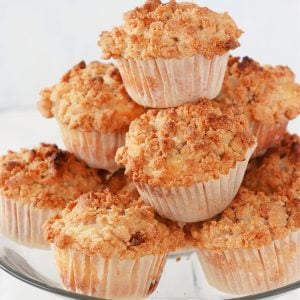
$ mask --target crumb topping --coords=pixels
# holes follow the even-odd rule
[[[198,247],[213,250],[219,250],[249,248],[258,248],[262,246],[270,244],[272,241],[284,238],[289,232],[298,230],[300,226],[300,203],[283,195],[276,194],[266,195],[261,192],[254,192],[242,187],[230,206],[218,216],[208,221],[201,223],[195,224],[191,226],[191,234],[195,244]]]
[[[137,59],[148,59],[163,58],[167,59],[189,57],[200,53],[209,59],[216,55],[222,55],[231,49],[235,49],[240,45],[238,39],[242,33],[237,27],[232,18],[226,13],[218,13],[211,10],[206,7],[200,7],[194,3],[170,1],[164,4],[157,0],[148,0],[144,5],[124,14],[124,25],[114,28],[110,31],[101,32],[99,43],[103,50],[103,56],[105,59],[114,58]]]
[[[124,147],[119,148],[116,155],[116,161],[125,166],[127,175],[135,182],[143,182],[155,186],[191,185],[198,182],[219,178],[221,174],[227,174],[230,168],[234,167],[238,161],[243,161],[247,150],[254,145],[254,139],[249,131],[247,119],[238,107],[233,105],[221,105],[215,101],[201,100],[196,104],[188,104],[175,108],[160,110],[154,109],[150,110],[132,123],[126,137],[126,142]]]
[[[107,187],[111,192],[119,195],[120,196],[135,199],[139,198],[139,194],[133,182],[129,180],[129,179],[124,173],[124,169],[120,169],[111,176],[110,176],[106,182]]]
[[[42,144],[38,147],[31,150],[27,149],[22,149],[18,152],[9,151],[7,154],[0,157],[0,193],[9,198],[20,201],[32,203],[35,207],[40,208],[61,209],[65,207],[68,202],[77,198],[84,193],[94,190],[97,190],[102,187],[102,182],[95,169],[88,168],[83,162],[78,160],[74,155],[66,151],[60,150],[56,145]]]
[[[244,180],[243,185],[252,190],[257,191],[261,191],[267,194],[271,194],[277,192],[285,192],[300,200],[300,140],[299,136],[286,133],[283,139],[278,146],[269,150],[263,157],[253,160],[250,164]]]
[[[133,199],[129,202],[124,202],[124,199],[112,193],[107,190],[100,192],[91,192],[84,195],[75,201],[70,203],[60,215],[53,216],[44,226],[44,236],[50,243],[54,243],[59,248],[64,248],[68,247],[86,253],[87,255],[98,254],[105,258],[109,258],[116,255],[122,259],[127,258],[138,258],[142,256],[153,254],[155,255],[164,254],[174,250],[179,247],[184,243],[184,233],[176,224],[169,221],[163,222],[160,218],[155,215],[154,211],[150,206],[146,206],[142,201]]]
[[[268,124],[280,123],[286,120],[295,118],[300,112],[300,85],[295,82],[295,76],[291,69],[285,66],[276,66],[262,65],[248,57],[241,58],[239,57],[230,57],[222,89],[222,91],[216,99],[225,103],[237,103],[243,106],[250,120],[262,122]]]
[[[56,117],[58,121],[72,129],[78,129],[81,131],[95,131],[104,133],[117,132],[126,132],[131,121],[143,113],[146,110],[131,100],[124,87],[121,77],[117,68],[111,64],[105,64],[94,61],[87,65],[82,61],[65,74],[58,83],[49,88],[46,88],[41,91],[41,98],[38,104],[40,112],[47,118]]]

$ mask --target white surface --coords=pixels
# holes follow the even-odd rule
[[[43,119],[37,111],[25,110],[15,110],[4,113],[0,111],[0,155],[9,149],[16,150],[22,147],[33,147],[42,142],[56,143],[62,146],[57,124],[54,120]],[[23,283],[13,278],[0,270],[0,300],[7,300],[28,299],[33,300],[56,300],[61,299],[61,297],[48,293]],[[289,300],[300,299],[300,289],[292,292],[288,295],[279,296],[275,299],[284,300]],[[290,131],[294,133],[300,133],[300,118],[291,122],[289,126]],[[177,274],[176,269],[173,274]],[[24,117],[24,113],[26,113],[26,118]]]
[[[117,0],[51,0],[46,1],[34,0],[0,0],[0,108],[14,105],[31,106],[35,104],[40,88],[56,83],[61,75],[73,65],[83,59],[90,60],[100,59],[100,49],[97,45],[98,35],[103,30],[110,30],[113,26],[121,23],[123,12],[141,4],[144,0],[121,1]],[[231,0],[197,0],[196,2],[202,5],[206,5],[220,12],[227,11],[231,14],[240,28],[245,32],[240,40],[242,45],[234,53],[240,55],[247,55],[257,59],[264,63],[277,64],[285,64],[291,66],[300,78],[300,0],[245,0],[241,1]]]

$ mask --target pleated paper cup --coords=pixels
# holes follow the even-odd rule
[[[30,247],[42,249],[49,249],[49,243],[43,239],[43,225],[51,215],[57,213],[57,210],[47,209],[42,209],[36,208],[30,203],[24,203],[20,201],[9,199],[1,194],[0,199],[0,232],[5,236],[15,241],[16,242],[24,245]]]
[[[291,233],[283,239],[274,241],[269,245],[254,249],[246,249],[216,250],[208,250],[198,249],[197,253],[204,272],[210,285],[226,293],[242,295],[248,295],[279,288],[300,280],[300,230]]]
[[[150,185],[143,183],[135,183],[141,197],[145,203],[152,206],[157,212],[161,216],[177,222],[196,222],[205,220],[213,217],[223,211],[231,203],[238,191],[241,184],[250,158],[255,149],[256,145],[248,149],[244,160],[237,162],[235,167],[230,169],[228,174],[219,176],[220,178],[204,182],[196,183],[190,186],[168,187],[153,187]]]
[[[186,103],[197,102],[199,98],[213,99],[218,95],[221,89],[227,65],[229,53],[219,56],[215,56],[211,59],[206,58],[200,54],[194,56],[181,59],[152,59],[146,60],[118,59],[117,64],[125,86],[128,93],[134,101],[143,106],[157,108],[177,107]]]
[[[251,129],[254,136],[256,136],[257,140],[257,147],[253,155],[253,157],[257,157],[262,155],[270,148],[275,146],[281,141],[285,134],[288,122],[288,120],[286,120],[280,123],[276,123],[273,125],[261,124],[263,123],[253,121],[251,125]]]
[[[148,255],[135,260],[133,259],[127,259],[121,260],[117,257],[113,257],[109,259],[105,259],[96,254],[89,256],[69,248],[64,249],[60,249],[52,245],[54,252],[56,261],[60,274],[62,282],[66,289],[75,292],[91,296],[112,299],[141,299],[146,297],[152,293],[158,285],[166,260],[167,255]]]
[[[66,125],[61,125],[61,131],[64,143],[67,149],[68,150],[76,155],[80,159],[84,161],[89,167],[108,170],[108,171],[113,172],[119,169],[120,167],[114,160],[117,149],[125,144],[125,133],[99,133],[95,131],[89,132],[84,132],[73,129],[69,129]]]

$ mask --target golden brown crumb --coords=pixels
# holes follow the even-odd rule
[[[129,180],[129,179],[124,173],[124,169],[121,169],[110,176],[106,182],[107,187],[111,192],[119,195],[120,196],[135,199],[139,197],[139,194],[133,182]]]
[[[60,150],[56,145],[42,144],[38,147],[31,150],[26,149],[22,149],[18,152],[9,151],[7,154],[0,157],[0,193],[7,197],[18,201],[29,202],[38,208],[48,208],[52,209],[57,208],[61,209],[65,207],[66,203],[77,198],[84,193],[94,190],[98,190],[102,187],[101,180],[95,169],[88,168],[84,163],[80,161],[72,154],[66,151]]]
[[[181,246],[184,242],[184,232],[174,223],[160,221],[151,207],[145,205],[142,201],[133,199],[128,204],[120,197],[105,190],[97,193],[92,192],[82,196],[77,200],[69,204],[62,214],[54,216],[45,224],[44,231],[44,236],[50,243],[54,243],[59,248],[71,248],[89,255],[94,254],[98,254],[105,258],[109,258],[116,255],[122,259],[127,258],[131,258],[135,259],[147,255],[153,254],[155,255],[167,253]]]
[[[192,225],[191,230],[192,238],[196,247],[214,250],[239,249],[244,248],[257,248],[271,243],[272,241],[284,238],[289,232],[298,230],[300,227],[300,202],[296,203],[294,200],[282,195],[277,194],[267,195],[261,192],[254,192],[242,187],[230,206],[222,213],[211,220]]]
[[[200,53],[209,59],[216,55],[221,55],[232,49],[238,48],[239,44],[238,39],[242,33],[238,28],[230,16],[226,13],[217,13],[205,7],[200,7],[192,2],[176,3],[176,1],[170,1],[164,4],[157,0],[148,0],[144,5],[124,14],[124,25],[116,27],[111,31],[101,32],[99,44],[103,50],[105,59],[111,58],[140,59],[165,58],[167,59],[189,57]]]
[[[217,98],[220,102],[241,104],[244,108],[248,116],[250,121],[257,121],[266,124],[282,123],[289,119],[295,118],[300,112],[300,86],[295,81],[295,75],[288,67],[282,66],[271,66],[267,65],[263,66],[249,57],[239,58],[241,57],[230,57],[221,93]]]
[[[271,149],[262,157],[252,161],[250,164],[244,180],[243,185],[252,190],[257,191],[261,191],[267,194],[271,194],[277,192],[285,192],[300,200],[300,140],[299,136],[286,133],[278,147]]]
[[[247,149],[254,145],[254,139],[249,132],[247,119],[235,105],[224,106],[214,101],[206,100],[201,100],[196,104],[189,104],[178,107],[161,110],[150,110],[132,123],[126,137],[125,146],[117,150],[116,161],[126,167],[126,173],[135,182],[144,182],[154,186],[192,185],[194,183],[219,178],[221,174],[227,174],[230,168],[234,167],[239,160],[243,162]]]
[[[94,61],[87,65],[82,61],[63,76],[58,84],[41,91],[41,99],[38,103],[39,110],[47,118],[55,117],[60,123],[67,125],[71,129],[78,129],[81,131],[95,131],[104,133],[117,132],[126,132],[131,121],[143,113],[146,110],[131,100],[124,87],[118,69],[111,64],[105,64]]]

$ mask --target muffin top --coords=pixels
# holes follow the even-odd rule
[[[263,157],[253,160],[250,164],[244,180],[243,185],[254,191],[261,191],[267,194],[271,194],[275,192],[280,192],[282,191],[287,192],[300,200],[300,140],[299,136],[286,133],[283,139],[277,147],[269,150]]]
[[[105,258],[110,258],[114,256],[118,256],[122,259],[129,258],[135,259],[147,255],[156,255],[165,254],[183,245],[184,241],[184,233],[176,224],[169,221],[164,221],[155,215],[154,211],[151,207],[147,206],[141,201],[130,198],[128,202],[123,198],[109,192],[109,190],[105,190],[101,192],[91,192],[84,195],[75,201],[69,203],[65,210],[59,215],[54,216],[44,225],[44,236],[50,243],[54,243],[57,247],[63,249],[68,247],[84,253],[88,255],[94,254],[98,254]]]
[[[272,241],[284,238],[287,234],[300,228],[300,201],[278,194],[266,195],[261,192],[254,192],[242,187],[230,206],[219,215],[211,220],[201,223],[193,224],[190,229],[193,241],[195,246],[206,249],[213,250],[239,249],[244,248],[257,248],[271,243]]]
[[[282,66],[270,66],[268,65],[262,66],[257,62],[248,57],[241,58],[237,57],[230,57],[223,84],[222,91],[216,99],[225,103],[237,103],[242,105],[251,121],[258,121],[267,124],[272,124],[296,117],[300,112],[300,86],[295,81],[295,75],[288,67]]]
[[[143,113],[145,109],[132,101],[125,89],[120,75],[118,69],[111,64],[105,64],[94,61],[87,65],[82,61],[65,74],[58,83],[49,88],[46,88],[41,91],[41,99],[38,103],[39,110],[45,117],[50,118],[55,116],[59,122],[67,126],[71,129],[77,129],[81,131],[93,131],[105,133],[118,132],[126,132],[131,121]]]
[[[196,104],[188,104],[175,108],[160,110],[154,109],[150,110],[132,123],[126,137],[125,146],[118,149],[116,159],[118,163],[125,165],[127,174],[133,181],[158,186],[191,185],[196,182],[202,182],[211,179],[219,178],[221,174],[227,174],[230,168],[235,167],[236,163],[245,159],[246,151],[254,145],[254,139],[249,131],[247,118],[236,105],[221,105],[215,101],[201,100]]]
[[[102,182],[95,169],[88,168],[83,162],[78,160],[74,155],[66,151],[60,150],[56,145],[42,144],[38,147],[31,150],[26,149],[22,149],[18,152],[9,151],[7,154],[0,157],[0,193],[9,198],[15,200],[33,204],[34,207],[40,208],[61,209],[65,207],[68,202],[77,198],[82,194],[102,187]]]
[[[148,0],[144,5],[124,14],[124,25],[114,28],[109,32],[102,32],[100,36],[99,45],[103,48],[103,58],[145,59],[162,58],[169,59],[176,58],[178,59],[191,56],[198,54],[202,54],[207,58],[211,58],[216,55],[222,55],[231,49],[236,49],[239,45],[238,39],[242,33],[238,28],[230,16],[226,13],[217,13],[205,7],[200,7],[194,3],[170,1],[164,5],[158,0]]]

